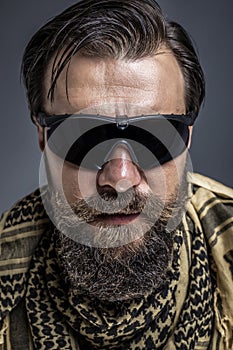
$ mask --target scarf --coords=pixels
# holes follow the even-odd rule
[[[153,291],[141,298],[116,304],[112,303],[101,303],[73,293],[62,280],[50,231],[51,226],[43,210],[38,192],[21,201],[10,213],[6,213],[2,221],[1,247],[5,248],[0,263],[0,315],[1,325],[0,349],[17,350],[22,348],[15,343],[13,333],[16,310],[20,315],[27,315],[30,326],[30,332],[27,326],[23,328],[25,333],[20,335],[26,345],[22,349],[67,349],[71,350],[81,348],[86,350],[91,349],[149,349],[230,349],[232,338],[232,309],[226,309],[231,301],[227,298],[232,292],[229,277],[229,269],[232,265],[231,251],[233,243],[229,238],[227,250],[221,253],[219,260],[224,260],[227,279],[217,277],[217,271],[220,267],[215,264],[213,248],[220,235],[218,229],[206,239],[203,232],[204,224],[209,227],[206,211],[213,208],[216,195],[212,195],[212,200],[206,198],[211,192],[205,188],[201,204],[197,196],[190,201],[187,214],[183,221],[182,229],[176,231],[173,260],[169,272],[169,278],[162,291]],[[227,196],[219,202],[224,207],[226,201],[233,203]],[[225,209],[221,216],[221,223],[223,224],[223,216],[228,214]],[[205,245],[210,239],[213,247]],[[225,233],[225,226],[221,225],[221,232]],[[229,216],[227,229],[231,228]],[[217,223],[211,217],[212,226]],[[198,190],[200,195],[200,185],[196,184]],[[200,223],[200,218],[207,220]],[[223,298],[221,286],[225,293]]]

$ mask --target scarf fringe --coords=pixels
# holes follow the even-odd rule
[[[4,350],[6,345],[7,350],[11,350],[10,335],[10,324],[9,315],[7,315],[7,317],[3,320],[2,327],[0,331],[0,350]]]
[[[219,298],[223,299],[222,294],[218,288],[217,288],[214,294],[214,300],[215,318],[216,328],[218,332],[219,332],[221,336],[220,338],[219,349],[224,350],[228,350],[233,349],[233,321],[229,316],[225,315],[220,315],[218,304],[219,304]]]

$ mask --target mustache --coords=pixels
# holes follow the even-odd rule
[[[106,191],[102,194],[83,199],[77,199],[77,201],[72,203],[70,206],[72,210],[77,216],[81,221],[82,219],[86,222],[92,222],[103,217],[117,215],[126,215],[139,214],[143,213],[144,218],[152,219],[155,212],[162,212],[166,217],[171,215],[171,211],[174,206],[172,205],[168,206],[157,196],[153,194],[146,194],[138,191],[134,189],[130,189],[125,192],[121,193],[116,193],[112,191]],[[174,201],[169,200],[170,204],[174,202]]]
[[[53,195],[52,199],[54,211],[53,214],[56,221],[56,229],[76,241],[89,246],[107,248],[113,248],[118,246],[127,245],[130,243],[152,234],[158,236],[160,231],[164,230],[173,213],[174,203],[165,204],[159,197],[153,194],[147,194],[139,192],[134,189],[130,189],[127,191],[119,194],[111,191],[106,191],[101,195],[97,195],[83,199],[78,199],[70,205],[63,202],[58,192]],[[130,215],[138,213],[139,221],[133,221],[128,224],[120,224],[116,225],[106,222],[106,216],[123,215]],[[157,228],[151,231],[152,226]]]

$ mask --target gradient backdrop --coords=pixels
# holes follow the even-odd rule
[[[233,143],[233,73],[233,42],[232,38],[233,28],[233,4],[232,0],[215,1],[211,0],[197,0],[193,1],[181,0],[158,0],[168,18],[176,20],[186,28],[196,43],[207,80],[207,92],[206,101],[195,127],[191,152],[194,170],[220,181],[229,186],[233,186],[233,161],[232,157]],[[36,30],[49,19],[62,10],[75,2],[70,0],[23,0],[17,1],[1,0],[0,7],[0,36],[1,40],[0,67],[1,112],[0,127],[0,143],[1,160],[0,181],[0,211],[7,209],[17,200],[38,187],[38,171],[40,159],[40,154],[37,142],[36,128],[31,124],[23,87],[20,81],[20,63],[25,45]]]

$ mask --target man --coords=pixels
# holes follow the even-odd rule
[[[193,127],[205,94],[203,73],[189,37],[181,26],[164,18],[158,5],[154,0],[83,0],[69,8],[42,27],[33,37],[25,50],[22,69],[32,118],[37,127],[40,147],[44,155],[40,170],[41,188],[17,203],[10,211],[4,213],[1,221],[0,300],[0,346],[4,349],[151,349],[233,349],[233,222],[232,217],[233,191],[210,179],[191,173],[191,163],[188,155]]]

